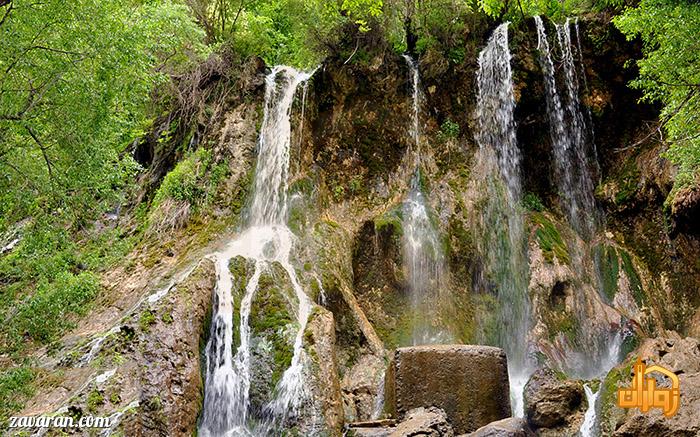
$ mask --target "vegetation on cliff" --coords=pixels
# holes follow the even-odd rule
[[[77,1],[69,5],[53,0],[35,4],[24,0],[0,0],[0,283],[0,365],[11,368],[0,373],[0,424],[9,410],[16,410],[31,392],[32,362],[24,357],[25,350],[52,344],[85,315],[103,291],[99,276],[141,242],[184,227],[195,213],[217,209],[214,199],[220,182],[230,177],[230,166],[239,164],[208,142],[200,142],[196,131],[169,114],[197,113],[201,119],[216,119],[219,108],[202,104],[194,98],[229,69],[243,70],[244,60],[260,56],[267,64],[286,63],[310,69],[328,56],[350,65],[370,65],[372,45],[384,40],[395,53],[409,51],[439,67],[471,64],[475,23],[509,20],[519,24],[536,13],[556,19],[603,10],[629,39],[640,38],[645,43],[638,78],[630,85],[644,92],[644,99],[663,105],[662,117],[646,139],[661,133],[670,146],[666,154],[679,168],[668,202],[685,187],[698,186],[700,162],[700,96],[700,62],[697,49],[700,8],[695,2],[679,0],[566,0],[425,0],[410,2],[395,0],[235,0]],[[570,250],[542,200],[533,193],[523,202],[531,212],[532,228],[547,260],[570,264]],[[627,252],[607,246],[602,253],[610,262],[611,276],[606,278],[606,297],[613,299],[619,269],[625,270],[638,303],[642,303],[640,280]],[[144,181],[145,168],[138,161],[137,145],[153,135],[153,151],[174,151],[154,180]],[[361,176],[353,175],[346,184],[338,171],[332,199],[339,203],[368,192]],[[440,114],[439,142],[455,141],[468,130],[458,114]],[[392,211],[374,220],[373,234],[392,228],[398,240],[401,233],[399,212]],[[251,171],[243,170],[230,206],[236,215],[241,211]],[[465,248],[472,245],[461,223],[455,223],[451,246]],[[373,124],[367,128],[362,153],[375,156],[381,137],[371,137]],[[288,320],[272,312],[256,328],[269,332]],[[479,272],[465,254],[456,257],[467,279]],[[290,361],[280,335],[274,345],[275,361]],[[475,297],[484,314],[494,306],[492,294]],[[475,327],[462,322],[463,338],[470,338],[475,330],[497,330],[487,326]],[[367,170],[373,175],[385,172],[385,155]],[[622,187],[616,200],[623,201],[633,192],[632,182]],[[559,331],[571,334],[577,327],[563,319]],[[149,312],[143,323],[150,326],[156,317]],[[621,148],[635,148],[638,144],[620,144]],[[222,91],[220,101],[231,97]]]

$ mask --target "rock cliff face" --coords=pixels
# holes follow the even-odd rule
[[[619,335],[620,360],[641,345],[631,356],[645,353],[679,373],[684,390],[681,414],[671,420],[609,408],[611,389],[626,380],[626,367],[615,368],[603,383],[600,429],[616,435],[698,435],[699,382],[696,339],[647,340],[674,330],[697,336],[700,274],[696,193],[686,193],[672,209],[670,229],[662,206],[673,170],[660,154],[665,145],[646,138],[642,123],[658,116],[653,108],[636,104],[637,94],[625,85],[634,73],[623,64],[639,54],[639,46],[627,42],[600,16],[580,22],[583,67],[588,85],[581,96],[593,127],[600,166],[595,195],[604,219],[592,238],[581,238],[564,219],[555,182],[542,72],[537,60],[535,26],[531,20],[511,30],[518,144],[523,156],[522,172],[527,201],[520,208],[527,225],[531,328],[527,334],[528,354],[542,367],[548,366],[577,378],[602,378],[597,367],[608,351],[609,341]],[[409,125],[412,96],[407,63],[378,35],[370,34],[358,55],[327,59],[308,83],[302,115],[300,98],[293,107],[288,225],[297,237],[294,267],[314,306],[303,336],[308,387],[312,394],[305,411],[288,427],[322,435],[341,435],[344,424],[386,417],[417,422],[429,430],[419,435],[448,435],[476,431],[476,435],[529,435],[533,431],[523,422],[495,423],[487,430],[477,428],[510,415],[507,394],[482,406],[488,420],[459,419],[466,407],[443,411],[411,410],[439,391],[481,390],[496,394],[495,383],[482,375],[493,370],[489,365],[455,388],[447,385],[454,375],[444,375],[432,393],[405,394],[398,411],[382,411],[384,373],[394,348],[410,345],[414,322],[401,243],[404,236],[402,207],[413,171]],[[229,168],[223,202],[213,206],[204,224],[186,220],[166,232],[150,254],[131,258],[136,270],[114,270],[125,297],[118,305],[105,304],[99,330],[86,324],[62,342],[55,355],[44,354],[39,361],[58,381],[46,379],[46,390],[29,403],[23,414],[67,411],[72,414],[115,414],[115,431],[128,435],[192,435],[202,404],[201,352],[209,331],[208,316],[216,280],[212,262],[202,256],[219,248],[245,216],[263,93],[264,66],[254,62],[244,65],[236,85],[222,81],[216,86],[231,86],[231,97],[219,103],[198,140]],[[494,25],[477,16],[467,34],[464,60],[456,63],[430,54],[418,58],[425,99],[420,122],[423,128],[421,185],[446,258],[445,285],[434,305],[437,316],[430,322],[458,343],[496,344],[500,327],[495,316],[507,302],[498,302],[495,281],[486,270],[478,223],[484,195],[478,188],[476,161],[475,78],[478,55]],[[251,310],[252,366],[250,409],[261,413],[292,358],[297,305],[287,276],[275,265],[263,274]],[[527,386],[528,423],[540,435],[575,434],[582,423],[586,404],[581,381],[562,381],[552,372],[537,373]],[[234,298],[238,306],[251,270],[249,260],[233,258]],[[428,381],[435,368],[426,361],[408,376]],[[149,180],[158,180],[165,157],[149,159]],[[194,258],[200,264],[185,278],[183,263]],[[154,297],[161,282],[170,284],[162,297]],[[463,378],[471,371],[457,367],[451,370]],[[494,363],[502,377],[506,362]]]

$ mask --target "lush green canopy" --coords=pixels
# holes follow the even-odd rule
[[[646,100],[663,103],[663,107],[661,124],[668,135],[667,139],[671,144],[667,155],[680,167],[670,201],[679,188],[690,185],[700,186],[700,4],[694,1],[674,0],[642,0],[637,7],[625,9],[625,13],[615,18],[615,24],[630,38],[641,37],[644,42],[644,58],[638,62],[641,75],[631,85],[642,90]]]

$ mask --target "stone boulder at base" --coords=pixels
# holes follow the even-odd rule
[[[404,421],[398,424],[394,430],[389,435],[389,437],[411,437],[415,436],[436,437],[453,437],[454,433],[450,424],[448,423],[446,413],[442,410],[434,407],[426,408],[421,407],[412,410],[407,413]]]
[[[552,369],[544,368],[536,371],[525,386],[525,408],[527,420],[530,426],[538,431],[538,435],[548,436],[574,435],[580,427],[585,412],[586,404],[582,382],[560,379]]]
[[[494,421],[511,416],[506,356],[502,349],[486,346],[462,345],[428,345],[411,347],[398,348],[395,352],[387,373],[386,384],[386,406],[389,413],[400,419],[413,409],[434,407],[444,410],[456,434],[471,432]]]
[[[536,435],[529,427],[525,419],[512,417],[494,422],[480,428],[474,432],[460,437],[533,437]]]

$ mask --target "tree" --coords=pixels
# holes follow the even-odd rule
[[[195,26],[185,8],[166,1],[148,2],[140,6],[124,0],[76,0],[69,4],[56,0],[34,2],[23,0],[8,0],[0,8],[0,151],[1,230],[9,223],[40,212],[58,215],[69,211],[77,216],[111,206],[134,166],[129,157],[120,153],[139,130],[147,124],[147,109],[152,88],[167,79],[167,73],[181,69],[190,62],[190,57],[202,52],[202,32]]]
[[[661,124],[667,133],[670,146],[667,155],[679,168],[672,193],[668,200],[672,200],[674,195],[681,187],[700,184],[700,88],[700,4],[693,1],[675,0],[642,0],[637,7],[626,9],[624,13],[614,19],[615,25],[630,39],[640,36],[644,43],[644,58],[638,61],[639,71],[639,78],[632,82],[632,86],[644,91],[644,99],[662,103]]]

